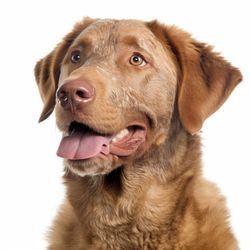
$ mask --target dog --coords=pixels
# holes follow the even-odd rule
[[[99,249],[116,250],[160,249],[171,250],[235,250],[239,248],[228,222],[228,214],[224,199],[214,184],[203,179],[201,171],[201,153],[200,130],[205,120],[222,105],[242,78],[241,72],[215,52],[211,46],[196,40],[188,33],[174,26],[168,26],[155,21],[99,19],[83,18],[52,52],[38,62],[35,67],[35,76],[44,105],[39,121],[43,121],[55,110],[57,125],[63,135],[56,155],[63,157],[65,167],[64,180],[67,190],[66,198],[54,222],[49,234],[49,250],[95,250]]]

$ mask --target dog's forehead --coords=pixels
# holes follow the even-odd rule
[[[128,37],[136,39],[139,44],[144,45],[148,42],[152,44],[153,43],[157,43],[155,36],[153,34],[145,24],[145,22],[137,20],[120,20],[106,19],[102,19],[96,21],[83,30],[75,40],[74,44],[78,44],[82,42],[85,43],[90,43],[96,46],[101,43],[107,47],[107,45],[118,44],[124,41]]]
[[[94,22],[84,29],[79,35],[77,39],[81,40],[82,39],[90,39],[95,40],[104,39],[109,37],[111,32],[114,27],[116,23],[116,21],[111,19],[102,19]]]

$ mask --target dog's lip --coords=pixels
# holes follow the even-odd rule
[[[110,146],[110,153],[115,155],[122,156],[128,156],[134,153],[138,148],[141,144],[143,144],[146,139],[146,134],[147,130],[145,125],[140,123],[139,125],[138,123],[129,126],[125,129],[127,130],[126,135],[116,141],[112,140],[111,139]]]

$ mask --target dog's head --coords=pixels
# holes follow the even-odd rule
[[[149,23],[132,20],[93,20],[88,18],[77,24],[74,28],[52,52],[37,63],[35,70],[36,79],[44,103],[44,107],[40,118],[40,122],[48,117],[55,108],[58,128],[63,131],[63,138],[58,150],[58,155],[66,159],[66,165],[72,171],[80,175],[108,173],[113,169],[132,160],[141,157],[147,149],[153,145],[163,143],[168,134],[174,112],[176,112],[183,127],[188,133],[193,134],[200,130],[205,119],[217,110],[225,101],[242,77],[239,71],[218,55],[212,51],[211,47],[196,41],[190,35],[175,27],[164,26],[155,21]]]

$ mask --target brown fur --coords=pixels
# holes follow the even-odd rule
[[[49,55],[37,63],[35,70],[38,86],[45,105],[40,120],[46,119],[55,107],[58,127],[66,133],[71,120],[77,120],[102,133],[115,134],[134,121],[142,122],[147,125],[147,135],[145,143],[138,148],[137,152],[127,157],[112,156],[77,162],[65,161],[65,174],[64,178],[67,191],[66,201],[62,206],[51,230],[49,241],[49,250],[146,249],[185,250],[238,250],[237,244],[228,224],[228,215],[224,202],[215,185],[204,180],[201,175],[201,159],[199,131],[205,119],[217,110],[225,101],[242,77],[239,71],[214,52],[210,46],[196,41],[187,33],[173,26],[167,26],[154,22],[147,23],[131,20],[99,20],[83,19]],[[55,93],[65,79],[83,79],[91,82],[97,91],[95,101],[73,114],[64,110],[55,100]],[[143,68],[135,67],[126,62],[133,51],[147,55],[149,63]],[[82,49],[83,59],[79,65],[71,65],[70,60],[70,52],[77,47]]]

